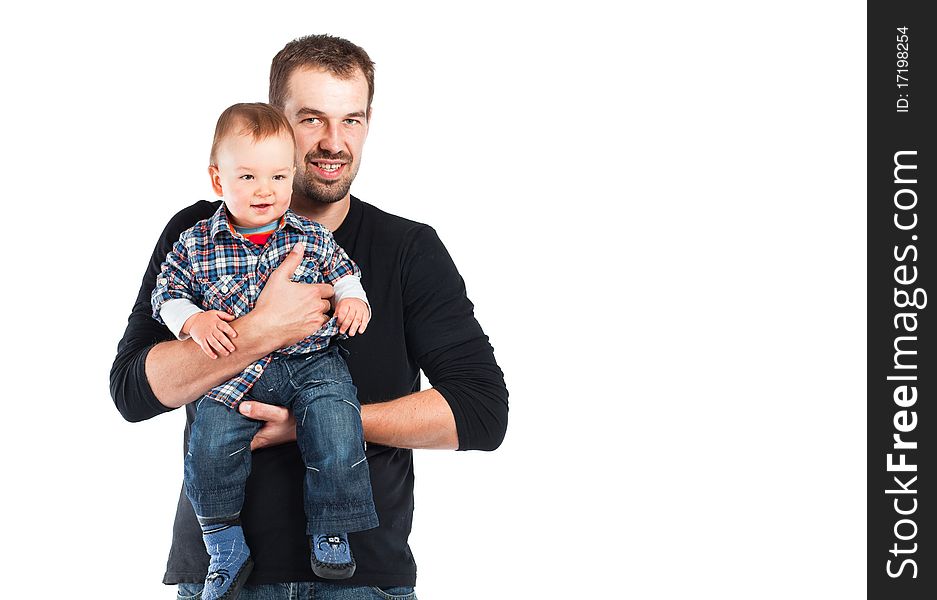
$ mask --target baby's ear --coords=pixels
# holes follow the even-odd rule
[[[217,165],[210,165],[208,168],[209,176],[210,174],[211,183],[214,193],[219,197],[223,197],[224,195],[221,183],[219,171]]]

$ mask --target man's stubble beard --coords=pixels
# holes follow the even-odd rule
[[[346,164],[344,168],[349,169],[348,174],[340,179],[332,181],[323,181],[317,178],[306,164],[302,175],[294,178],[293,189],[294,195],[299,194],[306,198],[311,204],[331,204],[342,200],[349,192],[352,183],[357,173],[358,163],[353,160]]]

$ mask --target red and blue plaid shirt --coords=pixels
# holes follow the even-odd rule
[[[287,210],[280,225],[263,247],[248,241],[230,227],[223,203],[211,218],[200,221],[182,234],[162,265],[151,298],[154,318],[160,321],[159,312],[163,303],[173,299],[187,299],[206,310],[220,310],[239,317],[251,311],[263,287],[272,272],[299,240],[305,242],[304,259],[291,280],[299,282],[332,284],[348,275],[360,277],[360,270],[335,241],[330,231],[321,225]],[[237,376],[209,391],[205,396],[233,408],[242,400],[270,362],[271,354],[250,365]],[[339,333],[334,316],[316,332],[298,343],[276,351],[288,354],[310,353],[327,347],[332,337]]]

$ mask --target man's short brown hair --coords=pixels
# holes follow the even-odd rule
[[[282,111],[267,103],[238,103],[227,108],[220,116],[217,122],[211,149],[210,166],[217,166],[217,150],[222,140],[229,135],[251,135],[255,142],[277,135],[288,136],[295,145],[295,141],[292,128]]]
[[[323,69],[339,79],[349,79],[355,76],[357,68],[364,76],[368,85],[368,99],[367,108],[370,109],[374,91],[374,64],[364,49],[342,38],[328,35],[311,35],[295,39],[288,43],[273,59],[270,72],[269,103],[283,110],[289,91],[289,78],[297,68],[314,68]]]

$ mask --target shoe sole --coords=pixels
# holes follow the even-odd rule
[[[219,598],[219,600],[235,600],[239,597],[241,589],[252,571],[255,562],[249,557],[237,574],[231,586],[226,593]]]
[[[336,566],[323,563],[313,557],[311,566],[314,574],[323,579],[346,579],[351,577],[354,573],[357,565],[353,562],[345,565]]]

